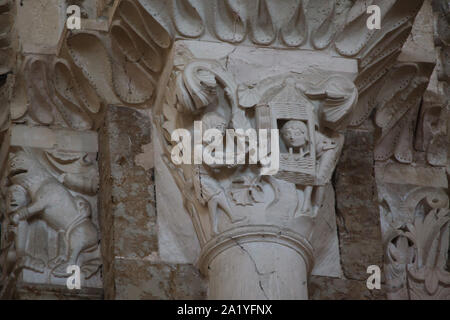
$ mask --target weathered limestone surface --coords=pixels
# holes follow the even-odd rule
[[[311,300],[386,300],[386,295],[383,290],[368,290],[367,288],[366,281],[353,280],[349,279],[339,279],[327,277],[315,276],[311,276],[309,284],[309,296]]]
[[[207,287],[204,279],[194,266],[185,264],[168,264],[163,262],[133,259],[116,259],[115,264],[116,290],[115,299],[163,300],[185,299],[205,300]]]
[[[197,59],[213,59],[218,61],[226,67],[237,83],[244,87],[250,83],[257,83],[259,79],[263,79],[269,76],[282,76],[291,72],[299,75],[303,78],[307,78],[310,73],[319,79],[326,76],[327,70],[331,70],[335,73],[352,79],[356,71],[356,61],[351,59],[333,58],[323,54],[314,54],[310,52],[279,52],[273,49],[261,48],[257,50],[249,47],[234,47],[228,44],[207,43],[196,41],[177,41],[173,50],[173,56],[168,64],[179,64],[192,55]],[[169,169],[161,159],[163,153],[158,136],[156,137],[155,150],[156,179],[158,188],[156,188],[158,212],[159,240],[161,257],[163,261],[174,263],[195,263],[199,253],[199,242],[195,234],[189,214],[183,206],[182,195],[177,191],[177,187]],[[316,253],[313,274],[338,277],[342,275],[338,257],[338,246],[336,226],[334,211],[334,196],[327,197],[316,221],[315,232],[311,240]],[[245,207],[233,205],[237,211],[246,209]],[[263,205],[255,204],[255,206],[263,210]],[[280,205],[286,201],[281,199]],[[332,189],[328,187],[327,193]]]
[[[2,261],[2,278],[4,286],[1,294],[3,298],[14,296],[14,287],[20,287],[19,297],[29,298],[28,294],[33,294],[35,285],[43,289],[59,287],[59,295],[70,294],[66,287],[66,279],[69,275],[66,269],[69,265],[77,264],[81,270],[80,281],[85,289],[90,290],[98,299],[101,295],[101,290],[94,290],[101,288],[99,228],[97,209],[98,172],[96,159],[97,145],[97,132],[79,132],[68,130],[38,130],[20,125],[12,125],[5,138],[10,149],[10,153],[5,165],[7,174],[2,177],[2,189],[5,193],[2,221],[2,256],[7,258]],[[24,139],[24,137],[35,134],[39,132],[35,139]],[[54,290],[50,289],[46,294],[50,296]]]
[[[368,276],[366,272],[368,266],[373,265],[383,266],[383,258],[382,244],[377,197],[377,193],[374,175],[374,169],[373,150],[374,146],[373,131],[369,125],[365,128],[351,129],[346,132],[346,142],[338,165],[335,174],[336,201],[341,263],[345,278],[364,281]]]
[[[103,252],[104,264],[104,285],[106,299],[155,299],[200,298],[204,294],[203,281],[194,267],[189,265],[164,264],[159,258],[154,189],[154,177],[153,168],[145,168],[135,163],[136,159],[143,151],[141,147],[152,143],[150,120],[143,113],[125,108],[110,106],[107,112],[104,126],[101,130],[99,141],[101,186],[100,191]]]
[[[332,188],[328,183],[342,144],[341,136],[337,133],[323,138],[318,129],[312,129],[316,116],[312,116],[321,106],[319,100],[327,95],[325,87],[333,87],[339,97],[340,114],[326,125],[331,128],[346,127],[344,117],[356,102],[356,88],[352,82],[357,72],[356,60],[333,57],[323,54],[314,55],[309,52],[278,52],[274,49],[241,47],[234,48],[230,45],[183,40],[175,43],[160,84],[161,90],[156,102],[155,118],[159,140],[156,147],[157,201],[159,217],[168,227],[161,228],[160,241],[164,246],[164,260],[170,251],[181,250],[181,255],[174,255],[171,259],[190,259],[185,262],[197,262],[204,275],[209,274],[209,298],[218,299],[251,297],[273,299],[304,299],[307,295],[305,274],[309,273],[340,277],[342,273],[339,263]],[[329,139],[324,144],[330,144],[326,169],[322,168],[320,182],[305,182],[299,176],[298,189],[288,175],[257,177],[257,167],[243,166],[241,172],[234,167],[223,169],[220,184],[205,172],[200,178],[191,170],[192,164],[177,168],[171,163],[168,136],[175,127],[185,120],[190,130],[189,119],[211,110],[222,114],[225,128],[251,128],[250,121],[257,124],[257,129],[274,127],[260,127],[277,122],[263,117],[258,107],[284,104],[306,109],[303,114],[309,114],[310,131],[312,162],[316,162],[315,153],[320,143],[313,144],[314,139]],[[179,223],[190,215],[198,240],[187,238],[192,227],[189,222],[184,227]],[[207,84],[201,71],[210,73],[212,86],[218,86],[213,90],[201,87]],[[312,200],[311,194],[315,184],[323,194],[332,195]],[[280,111],[280,121],[293,119]],[[199,255],[193,250],[199,241],[202,250]],[[172,196],[177,190],[183,196],[183,201]],[[292,262],[284,267],[278,264],[283,260]],[[245,258],[240,249],[244,248],[251,260]],[[169,231],[174,241],[166,242]],[[302,187],[302,183],[314,183],[309,187]],[[284,144],[283,154],[288,155],[287,148]],[[192,246],[186,246],[185,239],[191,242]],[[264,254],[264,247],[273,254]],[[219,201],[219,207],[215,208],[214,201]],[[314,248],[314,257],[308,252]],[[246,277],[245,283],[240,280],[241,276]],[[191,105],[189,95],[196,104]],[[314,167],[313,179],[317,179]],[[313,91],[319,92],[315,99]],[[250,116],[255,106],[254,117]],[[241,269],[242,274],[234,272]],[[194,86],[197,80],[200,86]]]
[[[103,300],[103,289],[83,288],[79,290],[71,291],[64,287],[59,286],[55,286],[43,285],[36,284],[34,285],[19,285],[17,288],[13,299],[26,300]]]
[[[107,112],[105,124],[101,131],[99,139],[100,153],[101,160],[100,165],[101,185],[100,189],[101,199],[101,216],[102,226],[105,288],[110,288],[105,293],[105,297],[110,299],[116,297],[114,292],[117,288],[115,273],[115,264],[117,259],[143,259],[150,256],[157,251],[157,242],[155,226],[156,220],[156,213],[154,207],[152,171],[147,171],[143,168],[135,165],[133,156],[140,153],[140,143],[150,143],[151,139],[148,120],[141,116],[138,112],[116,107],[110,107]]]
[[[42,0],[38,1],[28,0],[14,1],[17,12],[17,24],[18,36],[20,40],[20,44],[24,53],[51,54],[57,54],[59,49],[61,36],[64,29],[65,21],[65,12],[66,6],[65,1],[55,0]]]

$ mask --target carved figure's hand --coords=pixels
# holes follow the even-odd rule
[[[13,214],[11,218],[14,225],[17,225],[20,221],[25,220],[28,218],[28,211],[27,207],[22,207]]]
[[[14,213],[11,217],[11,221],[13,225],[17,226],[21,219],[20,220],[20,216],[19,213]]]

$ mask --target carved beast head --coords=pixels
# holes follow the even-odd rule
[[[13,184],[17,184],[21,185],[25,178],[32,176],[35,177],[41,176],[45,171],[41,166],[37,160],[28,151],[24,150],[19,151],[14,153],[10,156],[9,163],[9,171],[8,178]]]

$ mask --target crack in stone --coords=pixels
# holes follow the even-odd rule
[[[225,64],[225,68],[228,69],[228,68],[230,57],[237,49],[237,47],[235,47],[231,52],[227,54]]]
[[[240,249],[247,254],[251,261],[253,262],[255,270],[259,277],[265,276],[268,275],[273,274],[277,271],[273,271],[265,273],[260,272],[258,268],[257,264],[252,255],[251,255],[236,239],[235,242]],[[270,300],[263,287],[261,279],[258,282],[260,288],[262,292],[267,300]]]

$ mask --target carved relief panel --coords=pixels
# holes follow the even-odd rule
[[[1,251],[2,279],[6,283],[1,296],[8,296],[8,291],[18,282],[25,284],[53,284],[66,286],[67,277],[73,273],[68,273],[67,266],[80,266],[82,287],[95,288],[101,286],[100,266],[101,262],[99,224],[97,213],[98,174],[96,152],[69,151],[50,149],[45,149],[14,145],[17,140],[13,137],[6,172],[2,179],[2,190],[7,204],[2,211],[2,247]],[[12,134],[17,134],[17,128]]]

